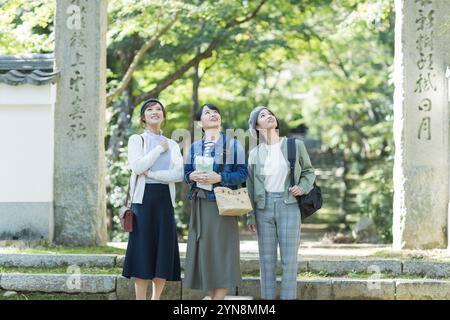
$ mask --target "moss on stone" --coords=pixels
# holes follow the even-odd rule
[[[118,248],[108,246],[92,247],[72,247],[54,246],[50,245],[48,246],[42,246],[30,248],[6,247],[0,248],[0,253],[18,253],[41,254],[39,253],[50,254],[54,253],[57,254],[114,254],[121,255],[125,254],[126,250]]]
[[[51,293],[29,292],[18,292],[17,295],[6,297],[4,296],[4,292],[0,292],[0,301],[3,300],[110,300],[111,294],[96,294],[78,293],[74,294],[56,293]]]
[[[53,268],[37,267],[0,267],[0,273],[12,273],[35,274],[73,274],[71,273],[67,273],[67,267],[57,267]],[[122,268],[114,267],[116,268],[98,267],[80,267],[81,274],[101,274],[118,275],[122,273]]]

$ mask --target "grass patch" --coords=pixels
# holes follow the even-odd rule
[[[24,248],[8,247],[4,247],[0,248],[0,253],[18,253],[41,254],[89,254],[110,254],[125,255],[126,250],[118,248],[108,246],[88,247],[75,247],[53,246],[44,246],[46,247]]]
[[[382,279],[393,278],[393,276],[392,274],[384,273],[365,273],[353,272],[349,272],[341,277],[353,279],[351,278],[358,279],[374,279],[374,280],[378,279]]]
[[[400,252],[393,252],[389,250],[380,250],[375,252],[369,257],[380,258],[384,258],[391,259],[396,258],[394,259],[399,259],[403,258],[403,254]]]
[[[376,273],[354,272],[349,272],[340,275],[330,274],[326,272],[302,272],[297,274],[297,280],[320,279],[325,279],[329,278],[338,279],[371,279],[375,280],[380,279],[421,279],[419,280],[426,279],[441,280],[450,281],[450,277],[430,277],[425,275],[417,274],[403,274],[395,275],[388,273]],[[259,278],[261,274],[257,273],[247,273],[242,275],[243,278],[248,277]],[[281,280],[281,274],[277,273],[277,279]]]
[[[68,267],[57,267],[53,268],[37,267],[0,267],[0,273],[11,273],[34,274],[73,274],[73,272],[68,272]],[[116,268],[98,267],[80,267],[80,274],[101,274],[114,275],[118,275],[122,273],[122,268],[114,267]]]
[[[302,280],[314,278],[329,278],[352,279],[369,279],[373,280],[384,279],[419,279],[423,280],[428,279],[440,280],[449,281],[450,277],[436,278],[430,278],[429,276],[417,274],[406,274],[394,275],[387,273],[376,273],[354,272],[349,272],[345,274],[341,275],[331,275],[324,273],[317,273],[308,272],[304,273],[299,273],[297,276],[297,280]]]
[[[425,254],[410,252],[405,252],[385,250],[379,250],[369,256],[372,258],[400,259],[409,261],[440,262],[450,263],[450,257],[440,257],[437,253],[434,258],[432,254],[425,253]]]
[[[298,274],[297,277],[298,280],[301,280],[315,278],[324,278],[329,277],[329,274],[326,272],[322,272],[322,271],[317,273],[311,272],[303,272]]]
[[[381,279],[431,279],[446,280],[450,280],[450,277],[438,278],[430,278],[429,276],[417,274],[405,274],[395,275],[388,273],[377,273],[355,272],[348,272],[344,274],[330,274],[326,272],[302,272],[297,274],[297,280],[320,279],[334,278],[343,279],[370,279],[374,280]],[[243,278],[248,277],[259,278],[260,276],[259,272],[257,273],[246,273],[242,275]],[[277,279],[281,279],[281,274],[278,272],[276,273]]]
[[[5,300],[64,300],[109,300],[109,294],[93,294],[79,293],[75,294],[55,293],[28,293],[30,292],[18,293],[16,295],[9,297],[5,297],[1,291],[0,294],[0,301]]]

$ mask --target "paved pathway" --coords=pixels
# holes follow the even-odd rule
[[[299,255],[300,259],[311,258],[315,259],[336,260],[340,260],[360,258],[378,258],[376,259],[391,258],[418,259],[429,259],[450,260],[450,250],[446,249],[422,250],[410,250],[396,251],[389,245],[363,244],[325,244],[317,242],[302,242],[299,251]],[[240,240],[240,247],[241,257],[250,257],[258,255],[258,248],[256,240]],[[127,242],[117,242],[115,243],[108,243],[108,245],[119,248],[126,249]],[[180,253],[183,257],[186,251],[186,243],[179,243]]]

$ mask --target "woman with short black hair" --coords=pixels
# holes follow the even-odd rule
[[[166,110],[160,101],[156,99],[149,99],[142,104],[140,112],[141,122],[145,128],[143,134],[131,136],[128,143],[128,161],[132,170],[131,187],[132,210],[134,214],[134,221],[133,230],[129,235],[128,245],[123,268],[123,276],[128,278],[135,277],[136,300],[145,300],[149,280],[152,280],[152,300],[159,300],[165,285],[166,281],[180,281],[180,260],[174,212],[175,200],[175,182],[183,181],[183,159],[178,144],[162,135],[161,124],[166,121]]]

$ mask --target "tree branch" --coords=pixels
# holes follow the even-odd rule
[[[149,98],[153,97],[157,97],[159,93],[169,86],[175,81],[179,78],[192,67],[199,62],[204,59],[208,58],[212,56],[212,52],[217,46],[220,40],[216,37],[213,37],[207,49],[204,51],[198,54],[188,62],[158,83],[157,86],[150,91],[142,94],[136,97],[135,101],[135,105]],[[242,20],[234,19],[230,21],[225,25],[225,29],[228,29],[251,20],[255,17],[261,8],[267,0],[261,0],[260,2],[253,12],[248,15]]]
[[[225,25],[225,29],[228,29],[235,26],[246,22],[249,21],[255,17],[261,8],[267,0],[262,0],[258,5],[253,12],[248,15],[243,19],[242,20],[234,19],[230,21]]]
[[[199,81],[201,81],[209,69],[210,69],[216,64],[217,60],[216,58],[211,64],[204,68],[202,73],[199,77]]]
[[[132,78],[134,72],[143,58],[146,52],[153,48],[157,43],[159,39],[171,29],[174,24],[178,19],[179,13],[176,13],[173,19],[152,38],[147,42],[139,49],[124,76],[121,82],[117,88],[112,92],[107,95],[107,106],[111,103],[114,97],[122,93],[128,85]]]
[[[158,83],[158,85],[150,91],[143,93],[136,97],[134,103],[137,104],[143,101],[152,97],[158,97],[159,93],[169,86],[178,79],[187,71],[193,66],[197,63],[204,59],[208,58],[212,56],[212,52],[217,45],[217,39],[213,37],[213,39],[206,50],[200,53],[195,56],[181,67],[168,76]]]

